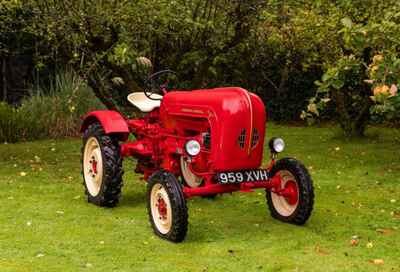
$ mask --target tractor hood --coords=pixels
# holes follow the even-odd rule
[[[164,112],[161,116],[166,116],[163,122],[166,127],[174,128],[180,121],[200,119],[207,123],[211,133],[211,161],[210,163],[214,171],[221,171],[247,169],[252,169],[260,167],[262,159],[266,117],[265,107],[261,99],[256,95],[244,89],[236,87],[221,88],[189,91],[175,91],[167,93],[164,97],[161,104],[160,110]],[[195,127],[190,129],[198,129]]]

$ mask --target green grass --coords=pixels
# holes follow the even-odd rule
[[[281,223],[271,218],[267,209],[263,192],[226,194],[214,200],[196,198],[188,201],[190,220],[188,236],[184,243],[175,244],[161,240],[152,233],[146,214],[145,185],[138,175],[133,174],[133,162],[125,161],[125,168],[123,197],[119,206],[113,209],[100,208],[87,203],[83,193],[82,179],[80,175],[80,139],[54,141],[50,140],[15,144],[0,144],[0,271],[230,271],[400,271],[400,189],[399,132],[391,129],[370,129],[366,139],[346,141],[336,137],[331,128],[319,128],[287,127],[274,125],[267,128],[267,135],[282,135],[288,144],[284,156],[293,156],[303,161],[309,168],[313,176],[316,196],[314,212],[306,225],[301,227]],[[350,246],[350,239],[355,235],[360,237],[358,246]],[[384,259],[384,265],[378,265],[371,263],[372,259]],[[371,241],[372,249],[366,246]]]

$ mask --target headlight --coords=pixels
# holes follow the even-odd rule
[[[285,144],[282,138],[274,137],[269,141],[269,146],[272,152],[277,153],[279,153],[283,151],[285,147]]]
[[[200,144],[198,141],[194,140],[189,140],[185,145],[186,152],[191,156],[195,156],[199,154],[201,149]]]

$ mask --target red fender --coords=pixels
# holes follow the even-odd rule
[[[80,129],[81,132],[85,131],[93,122],[99,121],[101,124],[106,134],[114,133],[121,134],[122,138],[121,140],[126,140],[129,134],[129,128],[126,121],[121,114],[115,111],[107,110],[101,110],[99,111],[94,111],[89,113],[82,118],[83,122]]]

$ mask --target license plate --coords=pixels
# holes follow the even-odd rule
[[[269,172],[267,170],[257,169],[255,170],[247,170],[231,172],[221,172],[217,174],[217,178],[219,183],[224,184],[234,183],[251,182],[264,181],[268,180],[269,176]]]

